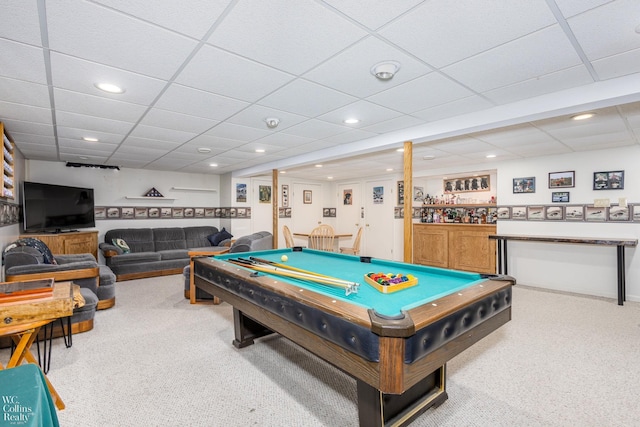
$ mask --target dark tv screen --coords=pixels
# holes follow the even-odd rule
[[[95,227],[94,206],[94,194],[93,189],[31,182],[24,182],[22,192],[24,227],[25,232],[39,232],[44,231],[55,232],[70,231],[75,229]]]

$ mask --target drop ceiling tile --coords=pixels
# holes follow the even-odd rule
[[[288,128],[283,132],[304,137],[322,139],[349,131],[350,129],[344,126],[340,126],[320,120],[316,120],[312,119]]]
[[[48,88],[46,85],[19,80],[8,78],[4,78],[0,77],[0,99],[6,102],[11,102],[30,105],[45,108],[49,108],[51,105]]]
[[[535,143],[519,146],[516,153],[524,157],[546,156],[556,154],[560,154],[569,153],[573,151],[571,148],[564,144],[556,141],[541,141]],[[505,160],[501,158],[498,158],[498,160]]]
[[[434,72],[367,98],[368,101],[408,114],[438,105],[445,104],[454,100],[468,97],[473,94],[470,90],[442,75]]]
[[[640,16],[640,2],[633,0],[617,0],[601,6],[567,20],[572,31],[587,57],[592,61],[628,51],[640,48],[640,38],[634,30],[638,25],[638,16]]]
[[[474,138],[461,137],[456,139],[451,139],[447,141],[433,144],[432,147],[447,153],[463,155],[471,153],[486,152],[492,150],[493,146],[484,142]]]
[[[473,138],[480,140],[498,147],[505,148],[523,147],[545,143],[558,142],[553,137],[532,125],[528,124],[521,124],[498,129],[494,131],[477,132],[472,134]]]
[[[219,150],[226,151],[242,145],[246,143],[245,141],[240,141],[204,134],[196,137],[181,147],[197,152],[197,149],[201,147],[205,148],[209,148],[213,150]]]
[[[379,134],[365,130],[355,129],[343,133],[325,138],[321,141],[333,144],[343,144],[360,141],[366,139],[373,137]]]
[[[274,0],[267,2],[239,2],[214,31],[208,42],[224,49],[287,72],[298,75],[310,69],[365,36],[366,32],[347,20],[332,12],[314,1],[308,0],[298,0],[294,9],[288,0]]]
[[[273,134],[273,131],[269,130],[265,124],[264,129],[260,129],[253,127],[243,126],[230,123],[222,123],[206,132],[206,135],[222,138],[246,142],[251,141]]]
[[[190,87],[250,102],[254,102],[274,91],[292,80],[294,76],[211,46],[205,45],[196,54],[176,78],[176,82]]]
[[[210,28],[230,4],[230,0],[190,0],[187,7],[186,3],[176,2],[155,2],[151,8],[147,2],[133,2],[129,0],[97,0],[96,2],[124,12],[129,15],[136,16],[163,27],[200,39]]]
[[[120,147],[122,148],[129,147],[138,147],[146,149],[151,149],[155,151],[160,150],[164,152],[172,150],[178,147],[180,143],[145,138],[129,136],[125,139]]]
[[[40,26],[39,24],[37,2],[28,2],[16,0],[17,1],[6,1],[2,3],[2,25],[0,25],[0,38],[4,38],[34,45],[40,44],[41,40]]]
[[[347,125],[351,128],[362,128],[380,122],[392,119],[401,116],[402,113],[362,100],[356,102],[340,108],[324,115],[320,116],[319,119],[329,122],[338,124],[343,122],[347,118],[353,117],[357,118],[361,121],[357,124]]]
[[[555,23],[555,19],[544,0],[535,0],[523,2],[478,2],[474,0],[464,0],[452,2],[427,2],[392,23],[380,31],[381,35],[433,66],[442,67],[480,53]]]
[[[324,2],[365,26],[371,29],[376,29],[393,20],[410,10],[410,9],[423,2],[423,0],[408,0],[392,2],[372,2],[369,0],[354,0],[347,2],[340,0],[325,0]]]
[[[631,137],[629,133],[625,131],[618,132],[604,132],[597,134],[584,134],[579,136],[563,138],[563,142],[572,149],[577,151],[610,148],[631,145],[635,145],[636,141]]]
[[[443,69],[442,71],[471,89],[478,92],[482,92],[534,78],[581,64],[580,59],[572,46],[558,25],[554,25],[459,62]],[[551,51],[548,46],[554,47]],[[508,62],[503,60],[509,58]]]
[[[145,159],[150,162],[161,156],[165,154],[165,150],[161,149],[154,149],[147,147],[143,147],[131,145],[120,145],[114,155],[114,157],[123,155],[130,156],[135,159]]]
[[[503,105],[532,97],[555,92],[593,83],[593,79],[587,69],[583,65],[579,65],[533,78],[509,85],[500,87],[496,89],[484,92],[481,94],[491,101],[499,105]]]
[[[5,58],[11,58],[11,60],[4,60],[0,69],[0,76],[7,77],[42,84],[47,84],[47,81],[43,50],[40,48],[4,39],[0,39],[0,50]]]
[[[166,85],[165,81],[122,70],[77,58],[52,52],[51,57],[51,63],[52,81],[55,87],[71,91],[130,103],[146,105],[152,103]],[[126,91],[121,94],[112,94],[102,91],[95,87],[95,83],[108,82],[118,85]]]
[[[324,85],[358,97],[363,98],[388,89],[426,74],[433,70],[420,61],[378,38],[369,36],[318,66],[304,75],[305,79]],[[374,77],[371,72],[371,67],[383,61],[394,61],[400,63],[400,69],[392,79],[384,81]]]
[[[227,121],[230,123],[262,129],[266,128],[265,119],[273,117],[280,120],[277,130],[281,131],[309,119],[301,115],[289,113],[271,108],[257,105],[251,105],[251,106],[234,115]]]
[[[308,138],[300,136],[288,134],[282,132],[278,132],[264,137],[256,140],[255,142],[260,143],[264,143],[270,145],[282,146],[292,148],[314,142],[314,138]]]
[[[51,124],[53,123],[50,109],[31,106],[7,102],[1,101],[0,99],[0,115],[3,121],[8,120],[14,120],[26,122],[30,122],[44,124]]]
[[[134,124],[120,121],[106,119],[74,113],[59,111],[56,114],[57,124],[60,126],[85,130],[88,132],[94,131],[99,132],[119,134],[127,134],[132,128]]]
[[[555,0],[555,2],[565,18],[568,18],[593,8],[595,8],[603,4],[610,2],[612,0]]]
[[[181,131],[186,132],[191,132],[199,134],[208,130],[220,122],[215,120],[208,119],[161,109],[157,108],[151,108],[140,122],[140,124]]]
[[[170,79],[198,43],[194,40],[108,8],[91,3],[77,0],[69,0],[65,2],[47,2],[47,15],[49,43],[52,50],[96,62],[163,79]]]
[[[69,152],[73,150],[78,153],[84,154],[99,153],[112,153],[116,150],[118,146],[117,144],[100,143],[89,143],[84,141],[80,141],[76,139],[58,138],[58,144],[61,151]]]
[[[640,49],[636,49],[619,54],[607,57],[599,60],[593,61],[593,67],[600,78],[604,80],[640,72]]]
[[[457,100],[444,104],[425,109],[414,113],[411,115],[429,122],[445,119],[490,108],[494,106],[492,103],[483,97],[474,95],[473,96]]]
[[[156,107],[167,110],[209,119],[218,120],[224,120],[250,105],[248,103],[230,98],[217,95],[207,92],[190,88],[181,85],[173,84],[164,92],[156,104]]]
[[[425,121],[416,117],[405,115],[364,127],[360,130],[368,132],[362,135],[363,139],[378,134],[402,130],[408,128],[425,124]]]
[[[142,105],[119,101],[112,99],[59,89],[54,88],[54,97],[57,110],[103,118],[132,123],[136,123],[146,111],[146,107]]]
[[[90,143],[81,139],[84,137],[90,137],[97,138],[100,144],[119,144],[124,139],[125,133],[119,134],[115,134],[106,132],[88,131],[84,129],[71,128],[63,126],[57,126],[57,134],[59,139],[75,140],[82,144],[88,144]]]
[[[186,132],[157,127],[142,125],[137,125],[130,134],[129,137],[138,137],[144,139],[168,142],[174,145],[182,144],[194,138],[198,134],[190,132]]]
[[[50,124],[46,124],[38,123],[16,120],[8,119],[8,120],[4,117],[2,117],[2,121],[10,134],[13,134],[13,132],[22,133],[32,134],[37,135],[54,136],[53,130],[53,126]]]
[[[356,98],[302,79],[297,79],[277,91],[260,100],[258,103],[263,106],[297,114],[312,118],[336,109],[356,101]]]
[[[25,144],[29,144],[50,145],[55,147],[56,143],[55,139],[51,136],[40,135],[32,134],[25,134],[17,132],[11,132],[11,136],[13,137],[15,141],[19,141],[20,145]]]

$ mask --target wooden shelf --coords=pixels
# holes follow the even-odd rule
[[[124,198],[128,199],[147,200],[177,200],[174,198],[160,197],[140,196],[127,196]]]
[[[191,191],[210,192],[217,192],[217,190],[215,189],[204,188],[192,187],[173,187],[170,189],[180,191]]]
[[[3,123],[0,121],[0,132],[3,140],[2,145],[2,149],[0,152],[0,166],[2,169],[2,181],[0,184],[0,198],[7,199],[15,199],[15,192],[14,188],[15,184],[14,179],[14,161],[13,157],[14,153],[14,142],[12,138],[5,128]]]

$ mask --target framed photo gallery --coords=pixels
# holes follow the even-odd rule
[[[172,219],[195,218],[251,218],[251,207],[220,207],[216,208],[210,207],[142,207],[120,206],[96,206],[94,209],[95,220],[138,219]]]
[[[625,206],[617,205],[612,205],[608,207],[603,207],[592,205],[577,205],[568,204],[566,205],[525,205],[501,206],[497,208],[497,220],[503,220],[526,221],[555,221],[578,222],[640,222],[640,204],[629,204]]]

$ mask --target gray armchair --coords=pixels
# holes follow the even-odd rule
[[[80,292],[85,302],[84,306],[75,309],[71,318],[71,332],[75,333],[87,331],[92,329],[95,312],[98,304],[100,268],[92,254],[68,255],[58,255],[54,257],[56,264],[45,263],[45,258],[40,250],[30,246],[15,246],[11,245],[4,254],[5,280],[11,282],[48,278],[52,278],[56,281],[71,281],[80,287]],[[66,334],[64,330],[54,330],[54,336],[60,336]]]

